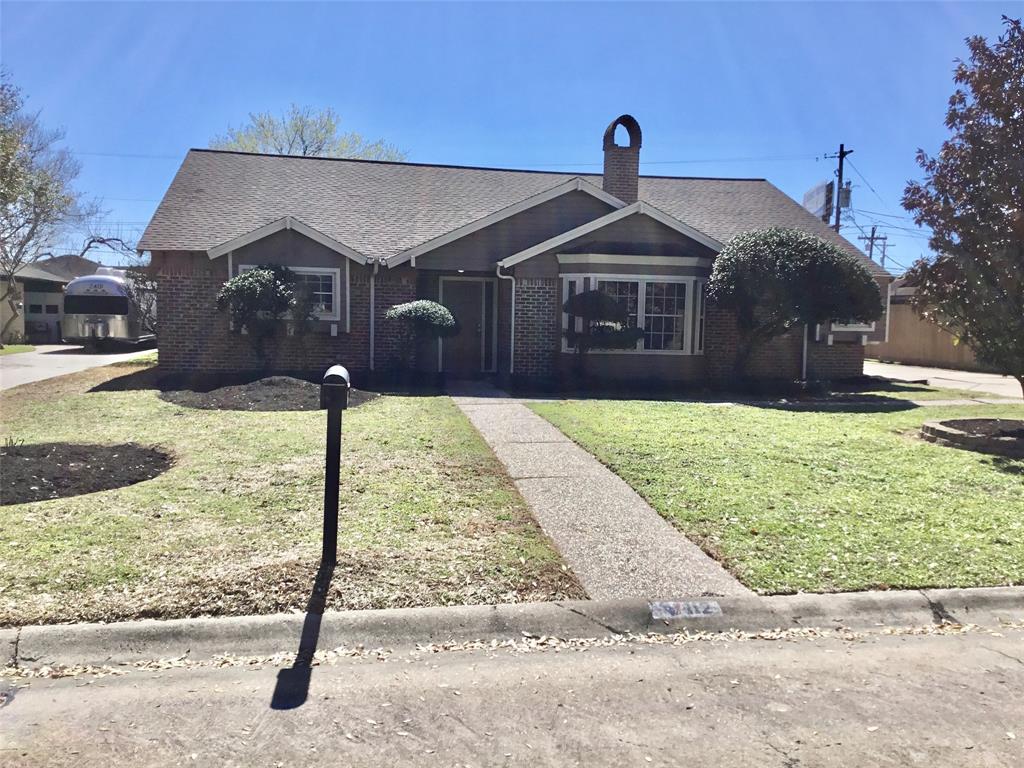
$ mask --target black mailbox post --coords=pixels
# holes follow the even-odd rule
[[[327,409],[327,428],[325,474],[322,564],[335,564],[337,560],[337,548],[342,412],[347,407],[350,384],[349,374],[343,366],[335,365],[327,370],[322,381],[320,395],[320,407]]]

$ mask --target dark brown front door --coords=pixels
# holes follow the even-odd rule
[[[442,280],[441,301],[454,315],[460,326],[460,332],[456,336],[442,339],[442,370],[453,378],[468,378],[478,376],[490,367],[485,364],[485,352],[490,350],[490,344],[485,345],[485,334],[491,327],[491,322],[485,322],[485,305],[490,304],[491,290],[488,286],[489,281],[473,279],[449,279]]]

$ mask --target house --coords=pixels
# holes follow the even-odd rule
[[[392,366],[398,352],[395,332],[382,317],[390,305],[424,297],[448,305],[460,322],[461,333],[420,350],[419,368],[456,377],[496,376],[501,380],[556,380],[572,363],[561,333],[569,321],[560,308],[571,292],[597,288],[620,298],[645,334],[635,350],[593,353],[587,368],[598,377],[701,383],[730,377],[737,339],[732,318],[705,303],[704,289],[715,255],[731,237],[748,230],[775,225],[803,229],[832,242],[863,261],[884,291],[891,277],[848,242],[766,180],[640,176],[641,129],[635,119],[625,114],[608,126],[603,138],[603,174],[575,174],[409,163],[315,158],[190,149],[138,245],[152,254],[161,309],[160,365],[172,371],[240,371],[259,367],[248,346],[230,332],[228,318],[215,309],[215,295],[228,277],[257,264],[289,265],[322,301],[315,335],[300,344],[283,335],[269,349],[270,366],[280,370],[317,369],[339,361],[358,375]],[[809,377],[842,378],[861,374],[865,343],[883,337],[885,321],[867,327],[832,325],[780,338],[752,359],[752,373],[768,377],[799,378],[805,365]],[[616,143],[617,129],[628,135],[628,142]]]
[[[63,289],[69,280],[62,276],[51,272],[36,264],[21,266],[15,274],[15,281],[20,291],[20,297],[14,301],[21,305],[17,314],[8,326],[8,321],[13,315],[7,301],[3,301],[2,318],[5,344],[15,340],[26,340],[32,343],[61,343],[61,321],[63,317]],[[5,285],[0,284],[0,294],[4,293]]]

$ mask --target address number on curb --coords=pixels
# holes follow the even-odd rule
[[[654,620],[666,620],[682,618],[698,618],[722,615],[722,611],[718,601],[662,601],[650,603],[651,615]]]

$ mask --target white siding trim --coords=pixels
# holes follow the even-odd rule
[[[255,242],[282,230],[293,230],[336,252],[341,254],[361,264],[368,263],[368,259],[357,251],[335,240],[293,217],[287,216],[262,226],[250,232],[208,249],[207,254],[211,260]]]
[[[622,208],[499,261],[499,265],[506,268],[561,246],[578,238],[596,231],[606,226],[633,215],[645,215],[708,247],[717,253],[724,246],[720,242],[665,213],[642,200]]]
[[[568,193],[575,191],[587,193],[617,209],[626,206],[624,202],[579,177],[576,177],[538,194],[531,196],[509,206],[419,245],[387,258],[385,262],[389,268],[397,266],[410,260],[415,268],[415,258],[496,223]]]
[[[597,254],[557,254],[556,258],[559,264],[584,266],[589,265],[606,264],[656,266],[684,266],[711,267],[713,259],[704,257],[685,257],[634,255]]]

